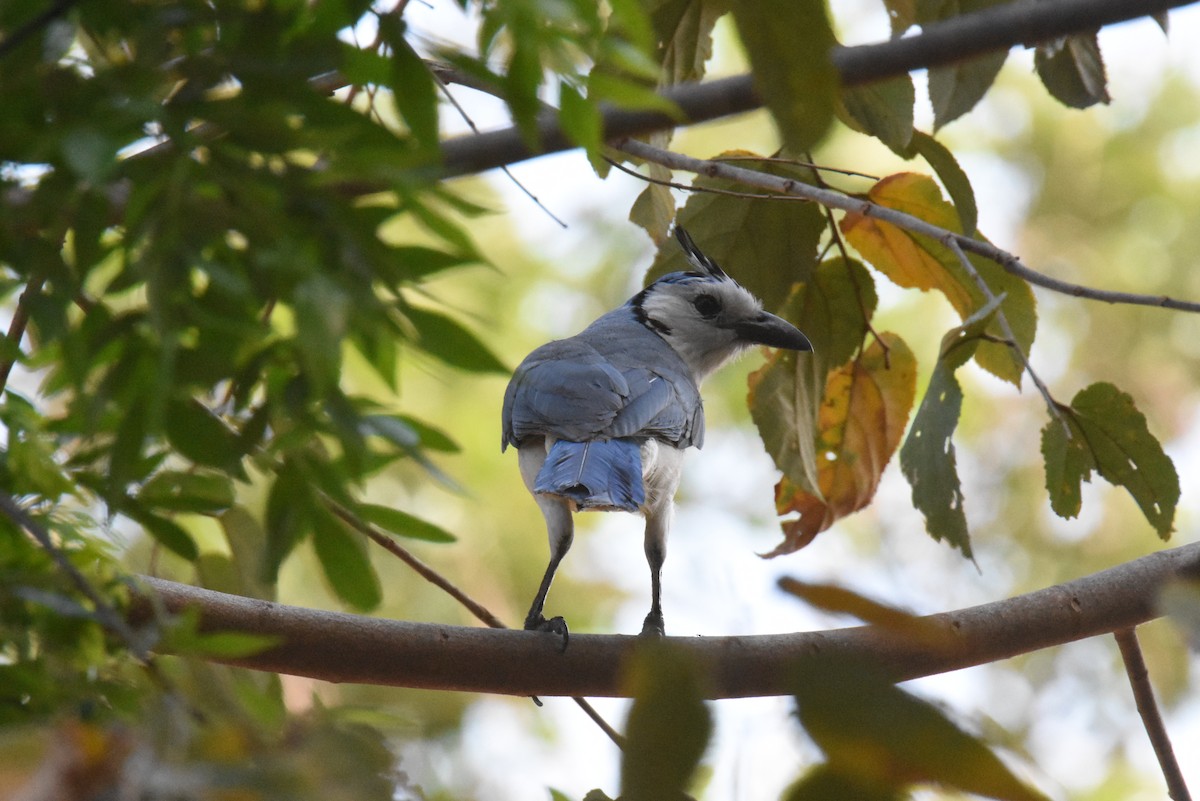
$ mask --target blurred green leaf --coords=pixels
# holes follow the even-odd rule
[[[143,508],[133,506],[124,511],[144,528],[155,540],[168,549],[187,560],[195,560],[199,555],[198,547],[192,537],[179,525],[170,519],[153,513]]]
[[[996,298],[973,314],[959,327],[954,328],[943,337],[939,355],[925,394],[900,453],[901,469],[912,487],[913,505],[924,515],[927,530],[936,541],[944,540],[961,551],[965,558],[973,558],[963,505],[964,499],[957,471],[955,447],[952,438],[958,423],[963,394],[954,372],[972,357],[1000,306],[1000,298]]]
[[[199,465],[212,467],[235,476],[244,477],[244,472],[241,462],[242,456],[237,433],[197,399],[174,400],[168,404],[165,426],[168,440],[179,453]]]
[[[440,527],[395,508],[374,504],[362,503],[355,507],[358,514],[362,519],[398,536],[438,543],[448,543],[457,541],[456,537]]]
[[[1059,410],[1070,430],[1070,438],[1059,419],[1051,418],[1042,430],[1042,450],[1046,467],[1046,485],[1054,512],[1064,518],[1076,517],[1081,507],[1081,482],[1096,472],[1112,485],[1125,487],[1163,541],[1168,539],[1173,529],[1176,506],[1180,498],[1180,482],[1174,465],[1148,428],[1146,420],[1130,396],[1108,383],[1100,382],[1080,390],[1069,406],[1059,406]]]
[[[277,469],[275,479],[268,492],[265,519],[267,536],[262,581],[270,586],[276,583],[279,569],[283,561],[310,530],[311,522],[310,510],[314,504],[313,491],[295,462],[288,459]]]
[[[394,98],[401,115],[422,150],[428,153],[437,153],[439,148],[438,107],[438,89],[428,68],[421,57],[400,34],[387,37],[392,49],[392,58]],[[384,22],[381,30],[387,30],[390,26]]]
[[[657,44],[657,56],[662,68],[662,82],[667,85],[696,81],[704,77],[707,61],[712,53],[712,33],[717,20],[728,11],[729,0],[651,0],[647,4]]]
[[[703,700],[699,670],[686,653],[659,642],[643,642],[633,655],[625,681],[634,700],[626,724],[627,741],[622,753],[621,798],[627,801],[670,801],[681,797],[707,747],[713,726],[711,715]]]
[[[452,366],[474,372],[485,372],[508,373],[507,369],[477,337],[457,322],[439,312],[408,306],[402,311],[417,331],[416,344],[427,352]]]
[[[228,475],[206,472],[187,472],[171,470],[165,470],[157,473],[141,487],[137,495],[139,502],[151,508],[174,512],[188,512],[202,514],[215,514],[229,508],[234,503],[234,492],[232,480]]]
[[[790,787],[783,797],[784,801],[830,801],[834,799],[841,801],[904,801],[909,798],[909,794],[901,788],[876,784],[855,774],[845,771],[840,771],[830,765],[823,764],[811,769],[798,781]]]
[[[370,563],[365,542],[362,536],[348,527],[321,503],[315,503],[311,507],[313,544],[326,577],[337,596],[355,609],[366,612],[376,608],[382,600],[382,591],[378,577]]]
[[[785,147],[793,153],[805,153],[821,140],[832,122],[838,89],[838,79],[829,55],[836,42],[826,11],[825,3],[817,0],[731,0],[732,13],[754,74],[756,88],[773,116]]]
[[[295,293],[296,336],[301,358],[313,383],[321,394],[338,384],[341,368],[342,342],[347,332],[352,307],[346,292],[328,276],[318,274],[311,277],[298,286]]]
[[[864,798],[885,798],[914,784],[930,784],[1006,801],[1044,801],[1045,797],[1016,778],[983,741],[962,730],[933,705],[903,691],[861,663],[833,656],[804,660],[795,680],[799,719],[809,735],[826,754],[830,769],[844,780],[872,790]]]

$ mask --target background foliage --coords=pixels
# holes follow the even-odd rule
[[[717,71],[752,69],[769,112],[679,133],[673,149],[732,158],[820,187],[829,184],[965,234],[984,228],[1027,262],[1089,285],[1200,298],[1191,258],[1196,177],[1185,166],[1200,104],[1188,74],[1167,68],[1139,97],[1110,92],[1096,34],[1039,45],[1023,73],[998,54],[931,70],[923,87],[908,77],[841,91],[823,54],[836,39],[880,38],[993,3],[888,3],[827,11],[817,3],[508,1],[458,4],[107,2],[0,6],[0,263],[11,332],[3,342],[0,483],[34,522],[7,515],[0,543],[1,788],[82,775],[80,799],[102,791],[136,763],[149,796],[206,797],[233,790],[264,798],[514,797],[555,783],[572,799],[598,784],[636,799],[683,786],[724,797],[821,797],[844,791],[888,799],[930,783],[1000,798],[1039,798],[1027,779],[1059,796],[1096,797],[1149,783],[1124,756],[1136,732],[1113,702],[1066,701],[1115,696],[1112,652],[1089,644],[990,670],[963,696],[928,681],[919,690],[958,701],[966,723],[851,666],[829,698],[872,699],[894,719],[885,730],[799,690],[800,720],[812,743],[751,758],[738,749],[797,735],[780,704],[763,704],[757,732],[735,741],[740,713],[704,707],[692,669],[667,657],[636,667],[621,780],[598,772],[594,731],[573,747],[563,715],[527,703],[368,688],[335,689],[211,666],[202,657],[247,652],[265,643],[199,631],[187,616],[124,632],[105,625],[105,605],[124,609],[135,573],[152,572],[230,592],[423,620],[469,622],[462,609],[374,551],[349,519],[407,538],[504,619],[515,621],[543,566],[540,526],[512,465],[496,456],[498,407],[508,367],[544,338],[567,334],[631,294],[651,253],[625,214],[661,243],[674,208],[708,253],[818,343],[816,358],[752,358],[708,387],[710,420],[758,427],[762,440],[716,435],[683,491],[680,529],[694,542],[668,563],[668,605],[680,609],[679,634],[789,630],[828,622],[757,603],[780,571],[826,575],[930,612],[1046,584],[1141,554],[1187,522],[1177,473],[1194,477],[1196,319],[1152,309],[1108,308],[1043,293],[972,255],[993,300],[945,245],[854,214],[831,216],[813,204],[672,191],[608,175],[599,104],[671,110],[652,90]],[[573,231],[538,236],[524,219],[544,212],[493,181],[438,181],[439,138],[461,127],[425,57],[492,91],[531,146],[545,101],[596,172],[533,181],[568,184]],[[614,536],[586,541],[553,596],[576,629],[633,630],[622,622],[622,549],[640,558],[619,517],[594,522]],[[1144,635],[1161,690],[1182,699],[1189,667],[1174,632],[1162,625]],[[515,720],[533,733],[510,740],[543,773],[516,778],[487,760]],[[1061,769],[1074,753],[1052,745],[1057,725],[1085,737],[1092,772],[1082,782]],[[999,312],[1063,406],[1048,412],[1006,339]],[[764,160],[782,147],[786,155],[882,176],[877,181]],[[773,546],[764,446],[783,475],[774,495],[784,539]],[[976,737],[1022,755],[1019,782]],[[679,266],[669,243],[655,256],[648,278]],[[782,554],[813,543],[796,561],[759,564],[754,550]],[[88,599],[53,554],[64,556],[100,595]],[[989,767],[967,784],[952,766],[968,756]],[[984,571],[917,536],[922,525]],[[932,756],[895,747],[925,736],[938,743]],[[998,693],[1028,699],[1025,711],[983,700]],[[1128,492],[1103,492],[1080,482],[1096,474]],[[134,659],[154,647],[196,657]],[[722,179],[696,178],[696,187],[740,191]],[[759,485],[739,493],[729,463]],[[967,174],[1019,186],[1008,196]],[[1110,101],[1105,115],[1065,111]]]

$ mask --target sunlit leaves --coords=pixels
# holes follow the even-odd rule
[[[1018,779],[982,740],[964,731],[935,706],[906,692],[864,664],[843,658],[825,656],[804,661],[795,681],[798,716],[807,733],[823,751],[828,761],[794,787],[786,798],[790,801],[835,797],[882,799],[907,797],[911,785],[932,785],[990,798],[1012,801],[1044,801],[1044,796]],[[825,790],[837,793],[833,796],[820,795]]]
[[[963,394],[954,372],[970,359],[979,345],[983,334],[998,309],[998,299],[973,314],[962,326],[953,329],[943,337],[939,357],[908,437],[900,453],[901,468],[913,489],[912,494],[914,505],[925,517],[927,530],[936,540],[944,540],[959,549],[967,559],[972,556],[952,435],[958,423]]]
[[[1173,464],[1147,426],[1145,418],[1129,396],[1110,384],[1101,382],[1082,389],[1068,406],[1059,406],[1061,419],[1050,419],[1042,430],[1042,450],[1046,466],[1046,484],[1054,511],[1062,517],[1076,517],[1081,507],[1081,483],[1095,472],[1111,484],[1125,488],[1162,539],[1169,539],[1180,494],[1179,478]]]
[[[815,439],[816,487],[811,486],[809,476],[786,473],[776,490],[776,503],[779,514],[799,513],[783,522],[784,540],[767,556],[775,556],[800,549],[839,519],[866,506],[875,495],[882,472],[897,447],[911,411],[915,393],[916,361],[904,341],[894,334],[884,333],[852,360],[828,374],[816,419]],[[773,396],[784,395],[798,368],[778,356],[751,377],[752,408],[769,389]],[[793,437],[805,437],[805,429],[798,425],[788,433]],[[768,442],[768,450],[778,451]]]
[[[987,299],[955,254],[941,242],[902,229],[872,217],[850,212],[840,225],[850,243],[877,269],[901,287],[940,291],[964,320],[984,305]],[[961,222],[958,212],[944,200],[938,188],[928,176],[901,172],[881,180],[868,193],[869,199],[883,206],[901,211],[953,232],[960,231]],[[973,268],[985,281],[994,295],[1004,297],[1001,307],[1021,349],[1028,353],[1036,332],[1037,318],[1034,297],[1026,282],[1009,274],[992,261],[968,255]],[[987,332],[999,341],[981,343],[975,356],[979,364],[1001,378],[1018,385],[1023,367],[1003,341],[1003,332],[994,324]]]
[[[1065,105],[1076,108],[1086,108],[1098,103],[1108,103],[1110,99],[1107,88],[1107,76],[1096,33],[1070,36],[1039,45],[1035,51],[1035,68],[1044,85],[1053,96]]]
[[[752,0],[731,0],[733,16],[753,70],[756,86],[777,125],[785,147],[792,153],[805,153],[822,138],[832,121],[837,91],[837,76],[828,54],[836,42],[827,17],[825,3],[818,0],[775,0],[771,3]]]
[[[664,643],[646,642],[634,655],[625,681],[635,702],[630,709],[625,732],[627,740],[622,752],[621,798],[627,801],[660,801],[679,798],[685,790],[706,748],[713,726],[711,714],[703,702],[699,668],[682,652],[671,648]]]
[[[403,537],[439,543],[449,543],[457,540],[454,536],[440,527],[395,508],[373,504],[364,504],[357,506],[358,515],[365,521],[374,524],[389,532]]]

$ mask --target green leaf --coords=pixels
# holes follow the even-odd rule
[[[140,502],[148,507],[175,512],[186,512],[202,514],[215,514],[229,508],[234,503],[234,490],[231,478],[225,474],[164,470],[155,474],[139,491],[137,497]]]
[[[1000,299],[996,298],[943,337],[939,356],[924,397],[900,453],[901,469],[911,486],[914,506],[924,515],[927,530],[935,540],[944,540],[961,551],[966,558],[973,558],[963,506],[964,501],[956,465],[956,455],[952,437],[959,419],[963,394],[954,372],[973,356],[999,307]]]
[[[325,275],[317,274],[305,280],[296,288],[293,300],[296,319],[296,340],[300,351],[299,355],[309,377],[320,395],[338,384],[342,360],[342,341],[347,332],[352,309],[349,297],[341,286]]]
[[[130,506],[122,510],[137,522],[159,543],[176,554],[190,561],[198,558],[199,550],[193,538],[180,526],[171,520],[135,506]]]
[[[903,789],[892,786],[875,784],[859,776],[836,770],[831,765],[821,764],[809,771],[798,781],[790,787],[783,797],[784,801],[829,801],[834,798],[846,801],[905,801],[909,796]]]
[[[928,72],[928,88],[930,100],[934,111],[935,131],[971,110],[988,91],[1006,60],[1007,51],[998,51],[946,66],[933,67]]]
[[[508,369],[476,336],[454,320],[435,311],[410,306],[405,308],[403,313],[413,325],[417,333],[416,344],[427,352],[452,366],[474,372],[485,372],[508,373]]]
[[[836,42],[827,14],[825,3],[818,0],[731,0],[732,13],[754,74],[755,85],[776,123],[785,147],[793,153],[804,153],[820,141],[832,123],[838,90],[838,78],[829,55]]]
[[[962,730],[935,706],[901,690],[888,679],[862,663],[843,657],[821,655],[803,661],[795,678],[799,720],[813,741],[825,752],[832,773],[875,791],[859,797],[888,798],[883,793],[902,790],[913,784],[928,784],[1006,801],[1045,801],[1045,797],[1019,780],[980,739]]]
[[[403,537],[439,543],[455,542],[457,538],[440,527],[392,507],[366,503],[361,503],[355,508],[362,519],[392,533]]]
[[[275,585],[281,564],[310,529],[311,509],[313,505],[312,489],[294,461],[288,460],[278,469],[275,480],[268,493],[265,518],[267,535],[261,582],[270,585]]]
[[[266,572],[267,547],[268,537],[263,527],[255,516],[243,506],[234,505],[217,518],[230,550],[230,561],[236,573],[237,594],[268,600],[275,600],[275,584],[262,580]]]
[[[701,249],[735,279],[762,301],[768,310],[777,311],[790,295],[795,284],[809,280],[816,265],[819,245],[826,226],[826,218],[816,204],[773,201],[748,201],[744,198],[696,191],[678,213],[678,222],[687,228]],[[691,269],[682,250],[672,238],[663,242],[646,278],[647,283],[670,272]],[[693,186],[737,191],[742,188],[728,181],[698,177]],[[785,174],[798,180],[805,180],[805,175],[795,168],[763,165],[766,171]],[[722,155],[753,156],[747,152]]]
[[[1101,382],[1080,390],[1069,407],[1058,407],[1070,429],[1070,439],[1059,419],[1051,419],[1042,430],[1042,450],[1046,467],[1046,484],[1055,513],[1066,518],[1077,516],[1081,506],[1081,482],[1097,472],[1112,485],[1125,487],[1162,539],[1168,539],[1172,531],[1176,507],[1180,497],[1180,483],[1175,467],[1155,437],[1149,432],[1145,418],[1137,409],[1131,397],[1110,384]]]
[[[860,86],[845,87],[842,91],[842,101],[847,111],[864,132],[876,137],[894,152],[901,153],[908,149],[914,133],[913,123],[915,91],[911,77],[906,74],[896,78]]]
[[[439,149],[438,110],[438,91],[428,67],[422,59],[401,36],[391,36],[394,97],[398,109],[422,151],[436,153]]]
[[[241,477],[245,475],[241,462],[242,457],[238,433],[196,399],[173,400],[168,405],[165,427],[168,441],[180,454],[199,465],[210,467]]]
[[[1107,78],[1103,58],[1099,48],[1097,33],[1079,34],[1039,45],[1035,51],[1035,68],[1045,87],[1054,97],[1067,106],[1082,109],[1099,103],[1106,104],[1111,100],[1107,90]]]
[[[697,81],[704,77],[707,61],[712,53],[712,31],[718,19],[728,11],[729,0],[651,0],[647,4],[658,46],[657,56],[662,68],[662,81],[667,85]]]
[[[584,148],[590,161],[598,172],[607,168],[607,164],[603,159],[603,123],[601,114],[595,99],[583,96],[577,89],[564,81],[560,86],[559,108],[558,117],[563,130],[573,142]]]
[[[352,530],[320,503],[312,505],[313,544],[327,579],[337,596],[354,608],[365,612],[376,608],[382,600],[382,591],[378,577],[369,560],[366,545],[362,535]]]
[[[676,214],[675,200],[669,187],[656,183],[648,183],[635,200],[631,208],[628,219],[646,230],[655,244],[661,244],[666,240],[671,223]],[[649,177],[658,180],[671,180],[671,171],[659,165],[651,164],[648,169]]]
[[[961,230],[965,235],[974,237],[976,232],[978,213],[974,192],[968,177],[950,151],[933,137],[914,129],[910,146],[911,152],[922,157],[933,169],[947,191],[960,219]]]
[[[621,798],[625,801],[661,801],[678,798],[686,789],[707,746],[713,727],[711,716],[703,701],[698,668],[686,653],[659,642],[642,643],[632,658],[626,683],[634,700],[626,724],[627,743],[622,752]]]

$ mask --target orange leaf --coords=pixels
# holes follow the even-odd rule
[[[817,431],[815,436],[818,493],[810,492],[785,475],[776,488],[777,511],[782,515],[797,511],[800,516],[783,522],[784,541],[765,556],[772,557],[798,550],[838,520],[866,506],[874,496],[883,471],[899,443],[913,405],[915,395],[916,361],[906,344],[895,334],[885,333],[855,359],[829,373],[817,418]]]

